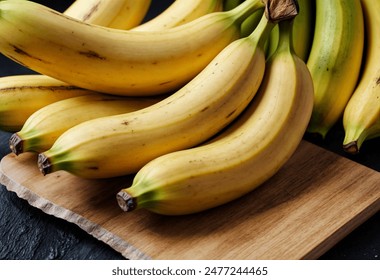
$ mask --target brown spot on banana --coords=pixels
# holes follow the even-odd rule
[[[86,56],[87,57],[93,59],[91,58],[102,60],[106,60],[106,58],[97,53],[93,51],[89,50],[90,51],[79,51],[79,54],[82,55]]]
[[[165,81],[167,82],[163,82],[158,85],[162,86],[160,85],[165,85],[170,83],[173,81]]]
[[[54,92],[57,91],[63,90],[68,91],[74,90],[78,90],[81,88],[74,86],[22,86],[18,87],[14,87],[0,88],[0,92],[5,91],[3,92],[8,92],[16,90],[22,90],[20,91],[27,90],[35,89],[44,90],[49,90]]]
[[[99,1],[88,11],[89,12],[82,17],[82,21],[88,21],[92,16],[98,9],[101,1]]]
[[[234,110],[227,115],[226,117],[227,119],[231,117],[236,111],[236,109]]]
[[[209,106],[208,106],[204,108],[199,112],[204,112],[209,109]]]
[[[19,47],[12,44],[9,45],[14,49],[14,52],[21,55],[26,56],[32,59],[37,60],[46,64],[51,64],[48,62],[43,60],[43,59],[33,56],[24,50]],[[26,65],[24,64],[12,56],[10,54],[8,57],[24,66]]]

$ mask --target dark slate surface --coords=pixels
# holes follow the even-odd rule
[[[13,192],[8,192],[4,186],[0,186],[0,260],[61,259],[87,260],[96,259],[111,260],[124,259],[121,255],[108,246],[89,235],[75,225],[60,219],[45,214],[40,210],[30,206],[27,202],[18,198]],[[334,259],[343,260],[380,260],[380,212],[371,218],[355,230],[320,258],[322,260]],[[342,126],[338,124],[329,134],[325,142],[305,136],[305,139],[375,170],[380,171],[380,139],[376,139],[366,142],[360,155],[348,156],[342,151],[340,146],[343,136]],[[19,66],[0,55],[0,76],[31,73],[31,71]],[[0,131],[0,158],[9,153],[8,142],[10,133]],[[64,10],[73,1],[57,1],[36,1],[60,11]],[[153,1],[153,7],[147,18],[154,16],[161,9],[169,4],[173,0],[161,1]]]

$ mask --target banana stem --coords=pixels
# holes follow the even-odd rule
[[[258,10],[262,8],[264,8],[264,3],[260,0],[245,0],[244,2],[235,8],[230,11],[229,11],[237,24],[241,25],[248,17]]]
[[[265,3],[265,13],[269,21],[277,22],[292,19],[297,15],[299,10],[298,3],[296,0],[284,0],[280,1],[276,0],[263,0]]]
[[[21,154],[23,151],[23,142],[24,142],[21,138],[17,133],[13,133],[9,140],[9,146],[12,152],[17,155]]]
[[[52,172],[52,166],[50,161],[48,157],[42,153],[38,155],[38,166],[40,171],[44,176]]]
[[[255,42],[263,49],[268,39],[271,32],[271,31],[276,24],[268,20],[265,14],[263,14],[259,23],[255,30],[247,37],[251,40]]]
[[[137,207],[137,202],[136,198],[133,197],[124,190],[123,190],[118,193],[117,194],[116,196],[118,204],[123,211],[128,212],[135,210]]]
[[[294,53],[293,40],[293,25],[294,19],[289,19],[291,20],[286,20],[279,22],[279,40],[277,50],[283,49],[287,51],[292,51],[290,52]]]

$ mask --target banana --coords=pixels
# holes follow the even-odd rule
[[[64,14],[87,23],[110,27],[111,28],[126,29],[130,29],[139,25],[145,17],[149,9],[152,0],[75,0],[64,12]]]
[[[35,71],[80,87],[107,93],[132,96],[153,95],[170,92],[177,89],[189,81],[197,74],[227,45],[240,37],[240,24],[249,15],[264,5],[261,0],[247,0],[231,11],[210,13],[186,24],[163,31],[141,32],[108,28],[84,23],[71,18],[46,7],[33,2],[5,1],[0,1],[0,50],[3,54]]]
[[[142,166],[155,157],[169,152],[194,146],[206,140],[221,130],[241,113],[256,93],[264,75],[265,63],[265,54],[263,50],[263,46],[274,24],[264,17],[256,30],[248,37],[236,40],[223,49],[196,77],[183,87],[160,102],[141,110],[121,115],[100,118],[80,124],[68,130],[60,136],[49,150],[39,154],[38,164],[43,175],[60,170],[65,170],[80,177],[89,178],[103,178],[119,176],[134,173]]]
[[[27,119],[32,113],[45,106],[54,102],[76,96],[87,95],[93,95],[95,92],[79,88],[49,77],[40,75],[14,75],[14,76],[0,77],[0,129],[11,132],[15,132],[21,129]]]
[[[44,75],[15,75],[17,76],[3,77],[0,78],[0,129],[7,131],[14,132],[20,130],[28,117],[37,110],[49,104],[63,99],[86,94],[94,94],[94,92],[87,91]],[[138,23],[138,18],[144,17],[151,0],[141,0],[137,1],[131,0],[77,0],[70,5],[63,13],[67,15],[87,23],[107,26],[115,28],[125,28],[132,27],[133,22]]]
[[[379,63],[380,59],[380,1],[361,0],[364,15],[366,34],[366,38],[365,59],[363,65],[363,71],[358,84],[344,111],[343,120],[343,124],[345,135],[343,142],[343,148],[346,152],[354,154],[359,152],[362,145],[365,140],[380,136],[380,67]]]
[[[42,108],[31,115],[26,121],[21,130],[13,134],[9,141],[11,151],[17,155],[26,152],[42,152],[50,148],[59,136],[68,129],[85,121],[101,117],[121,114],[138,110],[149,106],[158,102],[161,98],[134,98],[122,97],[98,94],[73,97],[53,103]]]
[[[295,53],[306,62],[310,52],[313,36],[314,31],[315,13],[315,0],[298,0],[299,9],[299,13],[295,19],[293,25],[294,31],[293,42]],[[271,35],[269,39],[268,50],[268,56],[272,55],[275,50],[276,50],[279,38],[279,30],[277,25],[272,31]]]
[[[162,30],[170,28],[184,24],[189,22],[202,16],[212,12],[218,12],[223,10],[222,0],[191,0],[193,1],[185,0],[175,0],[170,6],[157,16],[146,22],[132,29],[135,31],[149,31]]]
[[[314,81],[315,91],[315,100],[313,113],[307,131],[312,134],[320,135],[324,138],[333,125],[342,117],[344,109],[355,88],[359,77],[361,66],[364,42],[364,31],[363,14],[360,0],[316,0],[316,15],[315,32],[311,49],[307,63]]]
[[[137,172],[131,186],[123,189],[117,194],[117,201],[122,210],[129,211],[143,208],[156,213],[167,215],[181,215],[199,212],[224,204],[246,194],[259,186],[276,173],[287,161],[292,155],[302,139],[312,112],[313,102],[313,81],[305,63],[292,52],[290,35],[292,28],[287,20],[286,22],[280,22],[280,38],[279,47],[273,56],[268,60],[264,80],[257,95],[244,113],[225,131],[210,142],[198,147],[166,154],[151,161]]]

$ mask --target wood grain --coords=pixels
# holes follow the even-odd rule
[[[20,197],[47,213],[79,225],[85,231],[106,243],[129,259],[316,259],[380,209],[380,173],[320,148],[304,140],[292,158],[277,174],[255,191],[231,203],[197,214],[178,217],[161,216],[144,210],[128,213],[121,212],[114,197],[120,189],[130,185],[132,177],[125,177],[102,180],[84,180],[62,171],[45,176],[41,175],[36,165],[36,156],[32,154],[24,154],[17,157],[11,154],[3,158],[0,167],[0,182]]]

